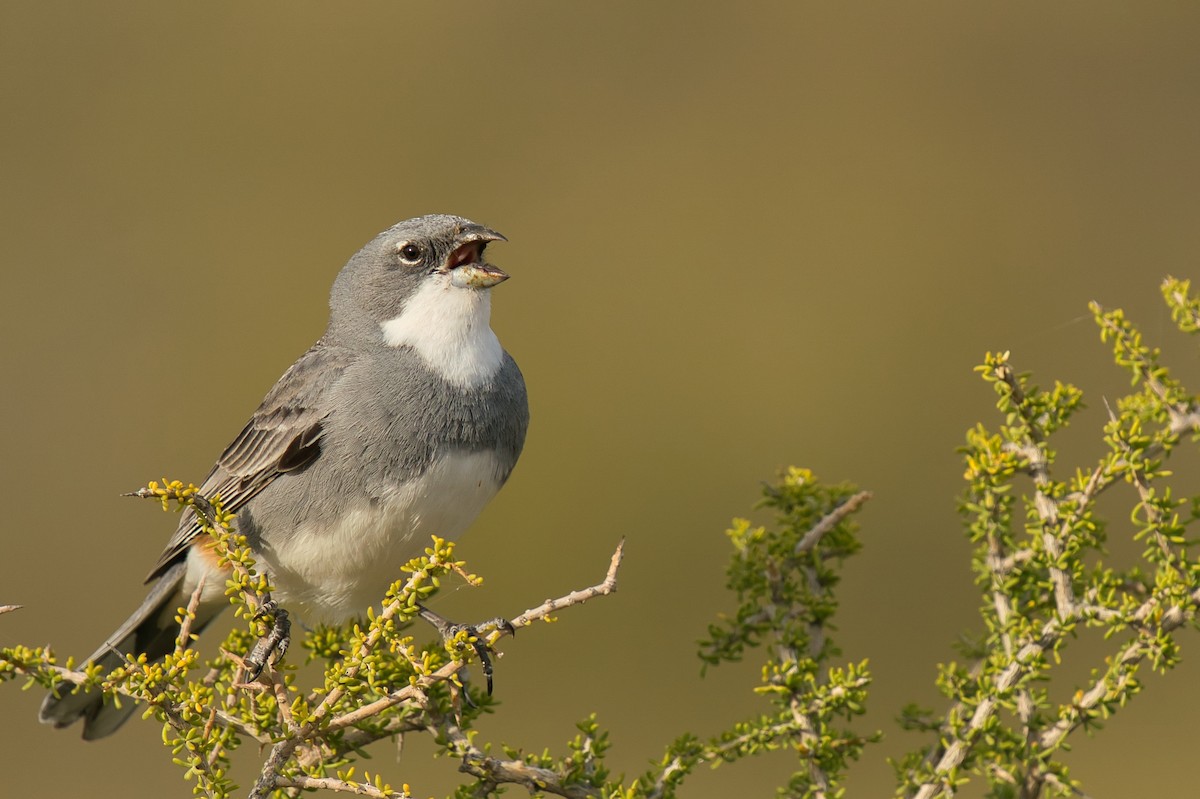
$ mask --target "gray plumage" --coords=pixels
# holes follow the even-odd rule
[[[206,496],[218,492],[276,585],[276,599],[314,621],[339,621],[365,611],[400,574],[399,567],[427,544],[429,534],[458,536],[509,476],[521,452],[529,419],[524,380],[513,359],[500,348],[488,325],[490,288],[508,276],[482,259],[484,246],[502,236],[461,217],[434,215],[400,222],[368,243],[341,270],[331,292],[329,325],[323,337],[280,378],[242,431],[224,451],[200,488]],[[194,630],[199,631],[225,606],[224,580],[203,545],[193,516],[185,515],[147,579],[157,581],[142,605],[90,659],[111,668],[121,662],[119,653],[142,652],[158,658],[174,647],[174,614],[204,576],[206,588]],[[61,727],[83,717],[85,738],[99,738],[116,730],[134,708],[129,701],[118,711],[97,693],[46,697],[40,720]]]

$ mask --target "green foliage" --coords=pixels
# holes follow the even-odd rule
[[[770,711],[736,724],[706,741],[687,734],[673,742],[654,768],[618,795],[625,797],[673,797],[685,778],[699,765],[729,763],[774,750],[791,749],[802,764],[779,795],[790,797],[842,796],[841,779],[847,767],[877,735],[861,736],[839,726],[862,714],[870,679],[865,661],[834,668],[827,664],[839,652],[828,636],[836,607],[837,564],[860,549],[849,515],[870,496],[847,485],[823,485],[810,470],[792,468],[776,484],[765,487],[762,505],[776,511],[775,527],[754,527],[746,519],[736,519],[727,534],[735,550],[727,575],[727,586],[738,599],[737,611],[711,625],[698,653],[707,666],[741,659],[750,649],[766,649],[761,683],[755,690],[769,705]]]
[[[408,785],[395,788],[355,766],[372,742],[405,734],[429,734],[467,777],[455,797],[487,797],[517,784],[536,796],[654,799],[676,796],[694,771],[783,750],[797,758],[795,772],[777,791],[782,797],[842,797],[846,770],[880,734],[854,732],[872,680],[865,660],[836,663],[841,654],[832,639],[840,564],[861,548],[851,516],[870,496],[848,485],[825,485],[808,470],[791,468],[765,490],[761,505],[775,514],[771,526],[736,518],[727,533],[733,551],[726,578],[734,606],[710,625],[698,648],[704,669],[754,656],[762,663],[755,715],[704,736],[684,732],[634,780],[611,775],[605,763],[610,741],[593,716],[583,720],[561,754],[479,743],[471,723],[492,708],[489,697],[459,679],[481,636],[491,645],[503,634],[458,633],[443,645],[417,646],[407,628],[424,602],[452,572],[473,583],[449,543],[436,538],[361,623],[309,630],[301,642],[307,660],[323,666],[319,684],[302,689],[294,664],[269,664],[262,678],[247,685],[241,659],[268,630],[270,584],[217,497],[201,498],[194,487],[164,480],[138,492],[172,509],[194,508],[231,576],[226,590],[243,624],[230,634],[217,657],[203,662],[192,646],[190,610],[180,609],[181,634],[175,651],[157,663],[135,656],[107,675],[92,665],[59,664],[49,649],[15,646],[0,650],[0,681],[24,677],[25,685],[55,690],[102,690],[114,701],[139,701],[162,726],[164,742],[199,796],[226,797],[238,790],[227,777],[231,754],[249,740],[265,760],[251,797],[292,797],[302,790],[326,789],[376,797],[408,797]],[[1068,796],[1078,792],[1064,758],[1072,733],[1098,730],[1140,691],[1145,668],[1162,674],[1178,663],[1182,628],[1195,625],[1200,595],[1200,569],[1189,529],[1200,513],[1200,497],[1177,496],[1165,463],[1180,442],[1200,431],[1198,400],[1178,382],[1122,311],[1090,308],[1117,365],[1130,372],[1132,391],[1109,405],[1102,457],[1085,467],[1062,471],[1051,443],[1084,407],[1081,390],[1059,382],[1043,390],[1011,365],[1009,353],[989,354],[977,371],[994,392],[1000,420],[968,430],[963,452],[966,489],[959,504],[980,597],[981,630],[958,640],[960,660],[940,665],[936,681],[948,704],[942,712],[909,705],[900,712],[900,726],[929,736],[928,746],[895,760],[899,797],[953,796],[969,779],[985,780],[991,797]],[[1097,499],[1111,489],[1126,492],[1130,536],[1142,546],[1136,563],[1117,563],[1104,548],[1112,525],[1098,515]],[[1097,636],[1109,650],[1086,681],[1061,691],[1060,660],[1065,649],[1082,636]],[[1186,281],[1168,279],[1162,293],[1180,331],[1200,332],[1200,302]],[[513,622],[520,625],[614,590],[619,548],[604,583],[547,603]]]
[[[390,587],[381,610],[369,609],[364,624],[314,630],[303,642],[311,658],[325,661],[323,683],[304,692],[295,685],[295,666],[272,667],[263,681],[245,685],[241,657],[267,629],[259,611],[271,589],[266,577],[256,572],[253,556],[243,536],[234,532],[217,496],[206,502],[191,485],[163,480],[138,493],[161,500],[165,508],[194,507],[221,560],[232,568],[226,593],[247,625],[233,630],[216,658],[203,663],[186,631],[192,612],[181,608],[179,618],[183,628],[177,649],[158,662],[147,662],[145,656],[129,657],[124,665],[103,676],[91,666],[78,673],[55,667],[52,652],[17,647],[0,652],[0,673],[22,673],[51,689],[100,688],[116,702],[137,699],[163,726],[163,740],[199,796],[230,797],[237,788],[227,777],[229,754],[248,738],[271,749],[270,762],[252,795],[283,797],[288,787],[334,787],[374,796],[404,796],[373,776],[356,779],[351,763],[366,744],[408,731],[429,729],[448,717],[467,724],[491,706],[484,693],[466,689],[457,676],[473,649],[457,652],[455,661],[442,645],[417,646],[404,630],[418,611],[418,603],[434,593],[441,578],[453,572],[465,574],[450,542],[435,538],[424,554],[402,567],[407,576]],[[438,742],[458,755],[452,735]]]
[[[975,546],[973,566],[982,595],[983,639],[974,646],[970,665],[951,662],[940,667],[937,684],[951,704],[943,718],[911,706],[900,716],[903,727],[931,732],[936,742],[895,762],[902,796],[928,797],[950,795],[973,774],[986,779],[992,797],[1070,795],[1076,790],[1063,757],[1071,732],[1097,729],[1139,692],[1141,665],[1163,673],[1179,661],[1178,628],[1193,623],[1200,594],[1200,574],[1186,529],[1197,517],[1196,500],[1175,499],[1164,464],[1184,433],[1197,431],[1196,401],[1160,362],[1160,351],[1145,344],[1139,330],[1120,312],[1090,305],[1103,341],[1111,345],[1116,363],[1130,372],[1134,392],[1112,405],[1102,434],[1108,450],[1095,465],[1057,478],[1054,467],[1058,455],[1048,442],[1082,408],[1082,392],[1061,382],[1043,391],[1011,367],[1008,354],[989,355],[978,370],[995,391],[1002,421],[993,432],[980,424],[968,432],[964,455],[968,487],[961,504],[968,537]],[[1106,528],[1095,507],[1098,496],[1117,484],[1131,489],[1133,538],[1144,544],[1141,562],[1124,566],[1111,562],[1104,548]],[[1085,632],[1095,630],[1112,651],[1065,703],[1049,698],[1063,650]],[[1200,305],[1186,282],[1167,280],[1162,291],[1181,330],[1195,333]]]
[[[1169,277],[1161,284],[1161,290],[1165,301],[1171,311],[1173,320],[1183,332],[1193,334],[1200,330],[1200,297],[1193,296],[1191,292],[1190,280],[1182,280]]]

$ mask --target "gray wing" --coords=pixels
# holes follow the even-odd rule
[[[319,456],[324,421],[329,412],[328,394],[354,360],[346,350],[318,343],[290,367],[266,396],[245,427],[221,455],[199,489],[205,497],[219,494],[226,511],[236,511],[273,481],[278,475],[304,468]],[[160,576],[185,555],[190,544],[201,531],[193,513],[189,508],[148,577],[147,582]]]

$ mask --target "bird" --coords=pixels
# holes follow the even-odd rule
[[[277,380],[250,419],[217,460],[198,490],[205,498],[218,494],[274,586],[273,598],[309,623],[340,623],[363,614],[401,574],[401,566],[421,552],[432,534],[452,540],[467,528],[508,479],[522,451],[530,418],[523,374],[490,327],[491,289],[510,276],[483,258],[489,243],[508,240],[496,231],[459,216],[439,214],[406,219],[380,233],[349,259],[332,284],[327,331]],[[193,632],[200,632],[227,604],[224,574],[191,508],[187,510],[145,582],[153,584],[142,604],[88,660],[109,670],[122,664],[125,653],[144,653],[153,660],[173,651],[178,633],[176,613],[201,586]],[[82,738],[92,741],[114,733],[136,708],[128,701],[118,708],[96,691],[47,695],[39,714],[40,721],[63,728],[83,719]]]

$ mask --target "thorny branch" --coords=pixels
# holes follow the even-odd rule
[[[200,791],[206,795],[227,795],[218,785],[229,785],[217,766],[226,758],[225,745],[216,728],[226,728],[270,748],[249,797],[263,799],[280,788],[291,793],[319,788],[385,799],[399,799],[409,796],[364,782],[301,772],[322,769],[325,762],[341,762],[346,754],[379,739],[416,731],[430,732],[463,761],[460,769],[493,786],[511,783],[576,799],[593,795],[590,787],[568,783],[564,776],[520,761],[486,756],[461,729],[458,708],[463,696],[458,676],[467,662],[453,658],[430,672],[412,659],[421,653],[403,646],[391,652],[410,661],[417,671],[407,684],[372,702],[338,711],[371,655],[385,655],[384,634],[412,617],[417,585],[427,585],[430,575],[420,568],[377,614],[356,647],[336,664],[338,678],[319,703],[299,721],[294,715],[288,685],[272,663],[267,663],[260,679],[245,684],[234,678],[227,695],[218,696],[203,712],[202,733],[183,711],[195,714],[197,706],[184,693],[156,688],[148,694],[143,682],[126,683],[124,670],[113,672],[114,679],[103,679],[104,691],[153,704],[176,737],[176,750],[186,750],[188,766],[201,777]],[[152,484],[132,495],[188,504],[217,539],[218,553],[228,553],[235,573],[241,578],[240,593],[249,608],[260,608],[269,598],[267,582],[252,571],[252,562],[233,552],[228,517],[193,488],[179,483]],[[624,549],[623,539],[613,554],[604,578],[596,584],[546,601],[512,619],[512,628],[525,627],[560,611],[615,592]],[[98,677],[85,670],[58,666],[35,654],[33,663],[13,662],[11,671],[72,684],[96,685]],[[256,704],[253,697],[264,692],[272,698],[279,728],[274,733],[237,710],[236,691],[251,690],[251,713]],[[180,629],[176,638],[175,659],[194,662],[195,654],[190,648],[194,616],[204,585],[196,588],[179,617]],[[428,690],[440,684],[450,685],[456,711],[451,715],[443,712],[444,700],[433,701]],[[433,564],[461,572],[461,565],[441,559],[443,542],[435,542]],[[413,712],[396,714],[381,723],[376,717],[401,704],[410,705]],[[210,693],[220,672],[215,667],[201,683]],[[221,649],[228,663],[241,663],[241,657]],[[506,632],[502,627],[490,635],[489,648]],[[16,605],[0,606],[0,615],[20,608]]]
[[[433,673],[424,676],[380,699],[344,714],[327,719],[331,710],[342,697],[347,682],[357,675],[365,658],[379,646],[383,625],[376,625],[355,654],[341,684],[329,693],[304,724],[273,745],[249,798],[261,799],[278,787],[317,787],[283,784],[280,772],[293,756],[303,765],[314,765],[330,754],[327,742],[329,734],[347,728],[338,750],[345,751],[401,732],[399,716],[381,731],[347,729],[400,704],[411,703],[423,711],[436,735],[449,742],[451,749],[463,758],[462,770],[495,784],[514,783],[572,798],[593,795],[589,789],[565,784],[555,773],[532,767],[520,761],[487,757],[471,742],[453,719],[436,713],[424,691],[437,683],[455,683],[458,672],[466,665],[462,660],[452,660]],[[595,585],[551,599],[511,620],[513,627],[527,626],[558,611],[616,591],[618,570],[622,559],[624,543],[623,539],[615,551],[604,579]],[[387,621],[403,609],[398,598],[385,606],[379,618]],[[494,642],[504,633],[498,630],[492,634]],[[278,679],[272,668],[271,679]]]
[[[792,739],[800,751],[816,752],[825,747],[840,745],[837,740],[821,741],[822,718],[829,711],[830,698],[803,696],[789,691],[786,716],[764,728],[755,728],[742,734],[715,741],[686,756],[678,754],[665,760],[659,767],[646,793],[647,799],[659,799],[672,793],[674,781],[700,764],[722,762],[755,741]],[[776,564],[767,567],[767,593],[773,596],[783,593],[780,584],[787,570],[800,569],[810,596],[820,596],[823,590],[815,564],[801,557],[815,549],[825,536],[872,497],[870,491],[860,491],[848,497],[810,526],[793,548],[786,567]],[[768,622],[777,637],[773,647],[778,660],[787,669],[794,670],[803,656],[818,662],[826,652],[825,617],[810,617],[806,623],[806,652],[802,653],[779,632],[783,625],[807,614],[799,607],[782,613],[783,622],[773,617],[781,607],[764,608],[742,621],[750,627]],[[828,796],[833,783],[831,777],[814,757],[805,757],[805,776],[809,792],[804,795],[824,799]],[[834,694],[839,697],[847,690],[867,688],[870,678],[862,675],[835,689]]]
[[[1158,638],[1194,618],[1200,603],[1200,590],[1192,591],[1181,604],[1169,587],[1151,587],[1135,610],[1117,609],[1100,600],[1096,587],[1076,596],[1071,574],[1063,567],[1064,546],[1099,495],[1123,478],[1134,485],[1147,515],[1147,525],[1165,563],[1178,562],[1179,557],[1161,531],[1162,519],[1153,503],[1154,493],[1141,466],[1167,453],[1170,439],[1187,431],[1200,432],[1200,415],[1177,389],[1160,379],[1161,372],[1134,340],[1127,363],[1167,414],[1166,436],[1148,441],[1136,454],[1114,436],[1116,451],[1090,471],[1080,491],[1054,499],[1042,419],[1025,415],[1027,401],[1021,381],[1007,363],[993,364],[993,375],[1008,388],[1011,411],[1021,419],[1008,430],[1023,429],[1025,437],[1004,445],[1021,458],[1036,487],[1032,506],[1038,519],[1043,557],[1028,547],[1009,553],[1003,548],[999,504],[993,505],[990,525],[1001,533],[987,532],[985,565],[1005,666],[987,677],[978,667],[972,673],[972,681],[982,680],[973,701],[960,699],[951,704],[939,733],[943,744],[930,751],[925,761],[933,769],[911,796],[922,799],[955,794],[950,775],[960,768],[1006,696],[1013,696],[1029,748],[1047,752],[1059,747],[1069,733],[1087,721],[1090,711],[1131,689],[1137,665],[1156,651]],[[1055,722],[1039,730],[1032,722],[1033,702],[1024,682],[1076,623],[1091,619],[1130,626],[1136,634],[1108,659],[1108,667],[1064,709]],[[1008,629],[1014,611],[1009,576],[1039,557],[1044,559],[1053,592],[1055,613],[1034,633],[1016,642]],[[1019,796],[1037,796],[1042,783],[1061,786],[1057,776],[1032,762],[1026,774],[1004,779],[1019,788]],[[1100,313],[1097,318],[1107,336],[1127,335],[1127,331]],[[970,713],[961,727],[950,723]],[[1110,407],[1111,424],[1118,422]]]

